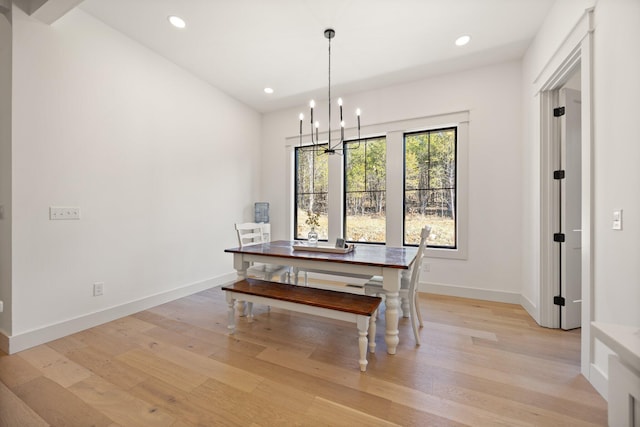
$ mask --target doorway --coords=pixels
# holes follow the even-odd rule
[[[584,201],[585,179],[590,182],[590,167],[582,167],[585,160],[583,153],[585,143],[582,136],[584,111],[582,107],[581,76],[581,63],[579,57],[563,78],[552,87],[542,93],[543,108],[548,110],[544,118],[543,123],[547,130],[543,151],[542,186],[543,198],[541,245],[543,257],[546,261],[543,265],[545,299],[541,303],[541,307],[546,307],[541,316],[543,326],[567,330],[580,328],[583,322],[582,312],[583,304],[583,228],[584,218],[589,218],[588,196]]]
[[[542,274],[541,295],[541,326],[568,330],[581,327],[583,300],[582,248],[583,236],[583,171],[588,172],[590,168],[583,168],[583,142],[582,133],[583,119],[581,81],[581,58],[576,58],[572,66],[566,70],[561,79],[541,93],[543,115],[542,116],[543,133],[541,182],[542,198],[541,238]]]
[[[558,195],[553,200],[557,230],[554,234],[554,241],[558,247],[553,267],[557,282],[555,286],[557,293],[553,302],[557,306],[560,328],[567,330],[581,328],[581,310],[582,306],[581,255],[582,212],[581,157],[582,144],[581,133],[581,93],[579,89],[580,72],[579,68],[565,85],[557,92],[559,105],[553,109],[559,132],[552,142],[555,169],[554,174],[555,187],[554,192]]]

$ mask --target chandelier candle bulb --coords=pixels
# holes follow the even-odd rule
[[[316,141],[318,141],[318,135],[319,125],[319,121],[317,121],[316,120],[315,125]]]

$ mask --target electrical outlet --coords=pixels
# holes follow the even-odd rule
[[[103,294],[104,288],[104,282],[97,282],[93,284],[93,296],[102,296]]]
[[[55,207],[51,206],[49,212],[50,220],[80,220],[80,207]]]
[[[0,300],[0,313],[3,312],[3,301]]]
[[[423,266],[423,271],[426,272],[430,272],[431,265],[428,263],[424,263]]]

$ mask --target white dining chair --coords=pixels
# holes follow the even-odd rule
[[[258,223],[236,223],[235,228],[237,235],[239,246],[243,247],[261,244],[269,241],[270,233],[265,230],[264,224]],[[270,280],[274,277],[280,277],[280,282],[289,282],[290,272],[290,268],[286,266],[281,265],[258,263],[252,263],[247,270],[247,274],[257,278],[261,278],[265,280]]]
[[[415,337],[416,345],[420,345],[419,328],[423,328],[423,322],[421,314],[417,292],[423,254],[427,244],[427,239],[431,231],[431,226],[426,226],[422,228],[419,246],[415,261],[412,266],[411,275],[408,283],[403,278],[399,292],[399,297],[403,300],[408,301],[409,315]],[[385,291],[382,285],[382,277],[375,276],[365,284],[364,289],[366,295],[381,296],[385,300]]]

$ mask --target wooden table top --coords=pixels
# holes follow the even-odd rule
[[[256,245],[226,249],[224,252],[238,254],[251,254],[282,258],[312,260],[350,264],[402,269],[409,269],[417,254],[417,248],[411,247],[391,247],[380,245],[356,245],[354,250],[345,254],[306,251],[293,249],[293,244],[300,244],[300,242],[280,240]]]

